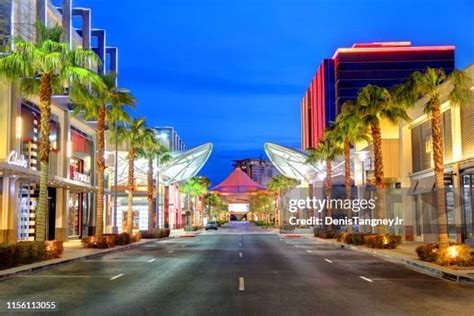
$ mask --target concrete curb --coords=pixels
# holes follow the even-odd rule
[[[90,259],[96,258],[113,253],[120,252],[140,247],[140,246],[159,241],[163,240],[167,240],[169,238],[162,238],[158,239],[152,239],[139,243],[133,243],[115,248],[105,249],[101,252],[65,259],[61,258],[38,262],[32,264],[16,267],[11,269],[20,269],[17,271],[7,273],[7,269],[0,272],[0,282],[17,276],[31,273],[49,269],[74,262]]]
[[[315,240],[319,242],[350,249],[356,251],[366,253],[386,261],[399,264],[417,272],[432,276],[437,278],[444,279],[470,285],[474,285],[474,275],[470,276],[465,273],[459,272],[430,263],[414,259],[401,258],[390,254],[386,254],[370,248],[365,248],[357,247],[352,245],[324,239],[303,235],[302,237]]]

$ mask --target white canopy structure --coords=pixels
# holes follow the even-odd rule
[[[298,150],[272,143],[266,143],[264,146],[265,152],[275,167],[286,177],[309,182],[320,181],[326,177],[325,162],[321,162],[315,165],[307,164],[306,161],[308,154]],[[332,170],[332,179],[343,174],[344,161],[337,160],[337,161],[333,163]]]
[[[184,181],[196,175],[204,165],[208,159],[212,151],[212,143],[207,143],[183,152],[176,153],[170,160],[161,167],[160,173],[163,178],[163,181],[167,184]]]
[[[319,167],[305,163],[308,156],[306,153],[290,148],[272,143],[265,143],[264,148],[267,155],[273,164],[278,170],[281,173],[286,177],[309,182],[315,179],[317,175],[323,172]]]

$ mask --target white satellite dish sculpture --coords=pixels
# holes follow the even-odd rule
[[[188,179],[196,175],[204,165],[210,156],[213,147],[211,143],[207,143],[183,152],[172,153],[172,158],[159,169],[159,172],[165,185],[169,185],[178,182],[186,181]]]
[[[308,155],[305,153],[297,150],[272,143],[265,143],[264,148],[266,154],[280,173],[289,178],[311,182],[317,177],[315,176],[326,173],[322,169],[323,166],[317,166],[306,163]]]

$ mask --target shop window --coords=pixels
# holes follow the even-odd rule
[[[462,147],[463,155],[470,155],[474,154],[474,109],[472,100],[470,106],[465,106],[461,107],[461,125],[462,143]]]
[[[433,152],[432,139],[431,122],[429,120],[411,129],[412,145],[412,160],[413,172],[417,172],[428,169],[433,168]],[[448,110],[442,114],[442,130],[443,138],[444,158],[445,162],[452,160],[452,147],[451,124],[451,112]]]

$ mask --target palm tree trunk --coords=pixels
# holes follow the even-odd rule
[[[385,215],[385,189],[384,174],[383,163],[382,146],[381,131],[379,121],[371,125],[371,133],[373,142],[374,158],[374,169],[376,192],[376,212],[375,217],[379,219],[383,219]],[[377,234],[385,234],[385,227],[382,225],[377,225],[376,230]]]
[[[49,120],[51,109],[51,101],[52,91],[50,74],[46,73],[41,76],[39,96],[40,100],[40,142],[39,147],[40,169],[39,197],[38,206],[35,212],[35,239],[38,241],[43,241],[46,237],[46,223],[47,201],[49,170],[49,152],[50,148],[49,139]]]
[[[348,139],[344,139],[344,150],[345,172],[345,191],[346,199],[351,200],[352,196],[351,194],[352,184],[350,168],[350,143]],[[350,206],[347,211],[347,216],[350,220],[352,217],[352,209]],[[347,229],[349,233],[352,233],[353,229],[352,225],[348,225]]]
[[[147,188],[148,208],[148,230],[151,232],[154,226],[153,209],[153,160],[149,158],[148,163],[147,184]]]
[[[127,232],[132,235],[133,229],[133,201],[134,179],[134,157],[135,153],[133,144],[130,144],[129,152],[128,179],[128,201],[127,224]]]
[[[103,217],[104,213],[104,180],[105,160],[104,156],[105,146],[105,132],[106,110],[106,106],[103,104],[99,110],[97,122],[97,150],[96,154],[97,168],[97,182],[98,188],[97,193],[97,197],[96,224],[96,235],[101,236],[104,231],[104,221]]]
[[[447,224],[447,215],[445,201],[444,176],[443,146],[441,126],[441,112],[439,100],[433,98],[432,103],[431,123],[432,131],[433,157],[435,178],[436,177],[438,217],[438,239],[440,247],[445,247],[449,246],[449,240]]]
[[[326,178],[325,187],[326,195],[328,203],[331,201],[332,195],[332,167],[331,162],[330,160],[326,160]],[[329,218],[332,218],[332,210],[331,205],[327,205],[327,212],[326,216]],[[329,224],[327,229],[332,231],[332,224]]]
[[[185,224],[189,225],[193,223],[191,223],[192,219],[192,216],[193,214],[191,210],[191,197],[190,193],[188,193],[187,206],[187,210],[189,213],[189,215],[187,215],[187,223]]]

